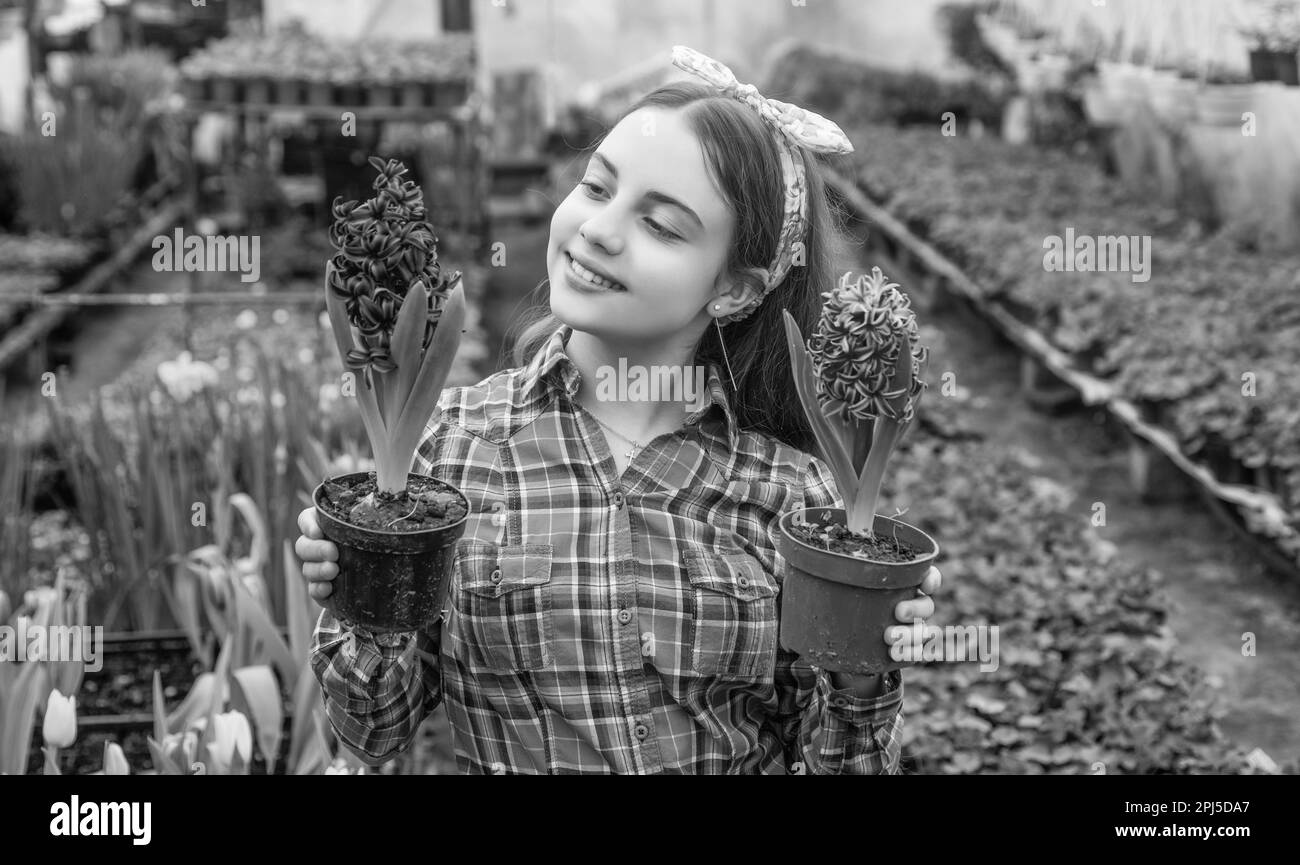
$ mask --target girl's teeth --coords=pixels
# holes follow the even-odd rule
[[[611,288],[617,288],[622,287],[617,284],[613,283],[589,270],[580,264],[577,260],[569,257],[570,266],[582,277],[588,281],[601,286]]]

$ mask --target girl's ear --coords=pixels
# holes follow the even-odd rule
[[[738,311],[754,301],[762,298],[768,272],[765,268],[753,267],[731,272],[720,277],[707,307],[709,314],[719,317]],[[714,303],[722,306],[720,310],[713,310]]]

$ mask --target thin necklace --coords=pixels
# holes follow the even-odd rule
[[[632,459],[635,455],[644,445],[628,437],[614,429],[588,410],[587,413],[599,424],[607,430],[631,444],[632,448],[625,453],[625,458]]]

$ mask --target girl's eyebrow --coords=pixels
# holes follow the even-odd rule
[[[705,228],[702,220],[695,211],[679,200],[656,190],[646,191],[645,197],[651,200],[677,207],[693,220],[701,229]],[[599,161],[615,180],[618,176],[617,168],[604,155],[598,152],[593,152],[592,158]]]

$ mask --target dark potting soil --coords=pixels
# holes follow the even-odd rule
[[[377,490],[376,474],[372,471],[365,477],[346,477],[340,480],[327,480],[324,485],[322,504],[330,515],[356,526],[377,531],[412,532],[442,527],[456,523],[466,515],[467,510],[462,499],[449,485],[428,476],[409,475],[407,487],[395,496],[377,493],[377,509],[353,515],[353,507]]]
[[[807,523],[790,526],[790,532],[795,538],[811,546],[846,555],[850,555],[872,561],[890,563],[902,563],[911,561],[922,555],[923,551],[895,538],[891,534],[877,533],[873,538],[860,533],[850,532],[845,526],[837,524]]]

